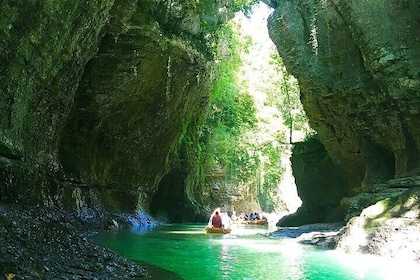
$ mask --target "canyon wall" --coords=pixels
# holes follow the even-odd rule
[[[227,9],[221,1],[201,3],[186,1],[163,1],[112,0],[108,1],[75,1],[15,3],[11,1],[3,2],[0,23],[1,32],[0,135],[0,203],[20,203],[29,205],[52,204],[66,205],[71,208],[103,206],[116,211],[131,211],[141,208],[148,208],[160,180],[170,169],[177,145],[185,132],[195,126],[206,111],[213,63],[210,46],[217,26],[228,19]]]
[[[416,1],[341,1],[282,1],[270,19],[270,33],[290,72],[298,78],[301,89],[301,99],[312,125],[317,131],[321,141],[336,165],[345,166],[347,177],[353,187],[386,181],[392,178],[418,174],[419,170],[418,150],[420,138],[418,126],[420,118],[419,75],[419,23],[417,14],[420,8]]]
[[[310,184],[313,179],[325,174],[325,170],[319,170],[315,173],[301,171],[309,169],[313,171],[315,165],[322,169],[324,156],[312,161],[312,166],[299,164],[300,158],[309,156],[296,153],[293,165],[298,169],[295,174],[298,187],[311,186],[313,195],[322,192],[324,197],[312,206],[312,218],[318,214],[314,207],[322,208],[328,206],[325,202],[338,208],[343,207],[346,212],[345,220],[350,220],[338,247],[372,253],[387,254],[397,247],[396,242],[382,242],[379,249],[373,245],[382,232],[394,241],[406,238],[408,244],[415,244],[415,240],[408,233],[419,229],[419,225],[408,214],[410,208],[416,214],[419,202],[416,188],[419,184],[420,112],[420,6],[418,1],[410,0],[395,1],[387,0],[356,1],[352,0],[299,0],[295,1],[275,1],[273,5],[276,9],[269,19],[270,35],[283,59],[288,70],[298,79],[301,90],[301,100],[310,121],[335,168],[341,183],[324,176],[322,184]],[[363,239],[350,241],[346,236],[356,232],[355,228],[366,233]],[[373,214],[362,209],[377,202],[382,205],[379,211]],[[296,219],[287,221],[294,223],[305,216],[310,208],[299,209]],[[418,259],[419,251],[416,246],[410,259]],[[332,183],[338,190],[325,192]],[[361,217],[351,219],[362,213]],[[405,194],[397,199],[406,190]]]
[[[183,183],[166,187],[166,179],[161,185],[162,191],[155,196],[162,177],[170,170],[177,155],[177,147],[186,131],[195,128],[207,108],[210,82],[213,74],[213,60],[211,46],[214,41],[214,32],[229,16],[223,1],[122,0],[60,1],[6,1],[1,4],[0,21],[0,275],[18,279],[46,279],[69,278],[136,279],[148,275],[145,268],[96,245],[86,236],[90,233],[135,224],[144,226],[154,222],[146,215],[136,215],[138,210],[147,210],[152,202],[159,207],[168,200],[160,196],[164,191],[172,202],[184,197]]]

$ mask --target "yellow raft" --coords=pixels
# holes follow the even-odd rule
[[[248,221],[248,225],[249,224],[264,225],[269,223],[268,222],[267,219],[261,219],[259,220],[252,220]]]
[[[205,229],[206,233],[215,234],[228,234],[232,231],[231,230],[230,228],[219,228],[207,226]]]
[[[236,224],[243,224],[260,225],[264,225],[268,224],[268,223],[267,219],[253,220],[241,220],[243,219],[235,221],[233,222]]]

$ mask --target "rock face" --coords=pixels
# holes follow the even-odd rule
[[[419,172],[419,161],[418,152],[420,137],[419,123],[420,119],[419,74],[420,59],[419,44],[420,40],[418,14],[420,6],[414,1],[342,1],[283,1],[270,18],[270,34],[285,62],[289,71],[298,78],[301,89],[301,98],[306,112],[326,149],[336,165],[345,167],[346,179],[353,188]]]
[[[1,3],[0,24],[0,205],[9,205],[3,209],[42,206],[70,212],[73,218],[95,219],[98,224],[104,223],[108,213],[131,213],[140,208],[147,209],[155,194],[160,180],[170,168],[179,140],[188,129],[192,129],[206,109],[208,101],[209,83],[212,72],[212,59],[208,41],[216,27],[228,18],[227,8],[222,9],[222,0],[203,3],[184,1],[95,0],[91,1],[27,1],[20,3],[6,0]],[[12,220],[6,209],[0,218],[1,243],[7,243],[9,239],[16,241],[16,247],[24,246],[26,239],[12,239],[19,226],[5,227]],[[4,273],[15,271],[8,269],[16,263],[23,269],[32,265],[22,254],[8,249],[8,260],[15,260],[2,267]],[[21,219],[31,227],[39,226],[27,215]],[[167,190],[183,194],[183,190]],[[51,243],[50,248],[63,245]],[[67,235],[72,240],[78,239]],[[21,276],[32,272],[26,271]]]
[[[208,5],[178,1],[157,1],[116,0],[107,1],[44,3],[17,4],[8,0],[2,6],[0,56],[1,60],[0,111],[1,201],[9,203],[18,201],[34,204],[43,203],[49,199],[76,204],[75,193],[88,195],[92,186],[98,194],[85,199],[98,202],[111,209],[130,211],[139,207],[147,208],[161,178],[169,169],[173,153],[180,138],[206,110],[212,63],[205,36],[202,23],[212,30],[227,17],[226,10],[221,10],[219,1]]]
[[[303,202],[297,212],[280,219],[277,225],[282,226],[297,226],[321,222],[329,222],[342,221],[344,218],[344,212],[340,202],[343,197],[351,194],[351,190],[347,184],[347,182],[342,180],[343,172],[334,164],[326,152],[324,147],[317,138],[311,138],[308,142],[296,143],[292,151],[293,155],[291,159],[293,171],[293,175],[298,189],[298,194]]]
[[[341,231],[337,238],[337,248],[347,252],[360,252],[386,256],[410,261],[414,260],[420,263],[420,237],[419,239],[420,223],[417,221],[420,214],[420,188],[416,187],[411,190],[404,192],[401,196],[388,198],[382,200],[371,206],[363,210],[360,216],[352,218]]]
[[[60,3],[41,3],[34,1],[18,4],[13,1],[4,1],[2,5],[2,15],[0,23],[1,41],[0,46],[1,72],[0,95],[2,101],[0,106],[0,155],[7,158],[20,159],[54,171],[59,170],[58,155],[59,131],[65,122],[74,98],[78,83],[88,60],[95,54],[101,35],[101,31],[108,20],[110,10],[114,1],[92,1],[87,4],[83,1],[60,1]]]
[[[85,184],[76,185],[64,181],[59,155],[60,132],[67,121],[80,80],[87,63],[95,54],[103,34],[103,29],[107,24],[114,1],[92,1],[87,4],[82,1],[61,1],[57,3],[47,2],[42,4],[37,2],[18,4],[12,1],[7,1],[2,4],[2,15],[0,23],[1,33],[1,72],[0,95],[1,100],[0,117],[0,203],[21,203],[26,205],[55,204],[66,205],[75,208],[77,200],[74,195],[74,187],[79,187]],[[78,193],[86,195],[90,192],[86,188]],[[94,200],[94,195],[88,200]]]
[[[172,191],[182,204],[185,198],[181,183],[173,184],[164,179],[161,186],[166,192],[157,192],[157,186],[170,167],[179,140],[187,129],[192,129],[205,110],[212,64],[206,41],[211,34],[204,31],[215,27],[229,17],[221,1],[168,1],[160,0],[26,1],[22,4],[7,0],[2,3],[0,28],[0,204],[33,206],[40,205],[78,211],[78,216],[101,218],[101,210],[131,212],[138,208],[158,205],[168,200],[165,194]],[[307,200],[305,209],[324,209],[320,219],[327,219],[328,208],[336,210],[342,198],[348,194],[366,192],[385,193],[393,184],[386,181],[419,174],[420,116],[420,20],[420,6],[414,1],[299,0],[295,1],[268,1],[276,10],[270,18],[270,34],[291,73],[300,81],[303,105],[330,159],[320,150],[319,157],[326,159],[321,170],[310,170],[309,174],[328,174],[326,170],[336,170],[332,185],[317,184],[333,191],[329,196],[311,200],[311,185],[304,185],[300,192]],[[10,221],[2,218],[1,234],[8,237],[19,231],[15,226],[5,227]],[[350,199],[342,205],[355,205]],[[17,258],[8,252],[10,260]]]
[[[362,208],[383,198],[380,194],[391,195],[387,181],[419,174],[420,120],[420,26],[419,15],[420,7],[417,1],[375,1],[336,0],[324,1],[307,0],[289,1],[275,1],[279,5],[269,19],[269,32],[289,71],[298,79],[301,90],[301,99],[312,126],[318,133],[320,139],[333,163],[338,170],[343,183],[338,186],[343,196],[349,191],[364,198],[362,203],[360,199],[359,210],[351,209],[353,214],[359,214]],[[343,205],[349,207],[357,204],[348,199]],[[335,205],[342,199],[336,196]],[[313,193],[322,191],[313,187]]]
[[[166,30],[159,28],[159,23],[144,19],[151,16],[146,4],[139,4],[129,20],[111,24],[110,31],[106,33],[99,46],[99,51],[87,65],[77,91],[74,104],[66,125],[61,134],[60,151],[60,159],[66,173],[72,173],[91,185],[114,186],[139,190],[142,196],[141,204],[146,207],[157,184],[169,167],[169,154],[176,144],[182,132],[187,129],[193,117],[198,118],[205,110],[208,92],[210,68],[204,55],[189,41],[179,36],[169,36],[164,34]]]

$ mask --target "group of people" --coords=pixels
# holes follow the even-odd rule
[[[234,221],[240,220],[249,221],[258,220],[267,219],[264,214],[261,214],[257,212],[249,213],[241,213],[238,217],[234,211],[231,217],[231,219]]]
[[[210,217],[208,224],[210,226],[218,228],[230,228],[230,227],[234,222],[239,221],[249,221],[266,219],[266,217],[262,214],[256,212],[252,213],[241,213],[240,215],[236,215],[236,213],[237,212],[233,211],[230,216],[227,212],[222,212],[220,208],[216,208]]]

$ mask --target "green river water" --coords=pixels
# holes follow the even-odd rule
[[[109,248],[127,258],[144,264],[150,272],[149,279],[241,279],[245,280],[264,279],[312,279],[338,279],[342,280],[351,279],[420,279],[418,268],[377,257],[345,254],[301,244],[290,238],[275,239],[264,236],[258,233],[266,233],[275,229],[269,229],[265,226],[239,226],[233,229],[232,234],[221,235],[205,234],[203,225],[171,224],[158,226],[145,230],[132,230],[102,233],[94,238],[94,242]]]

